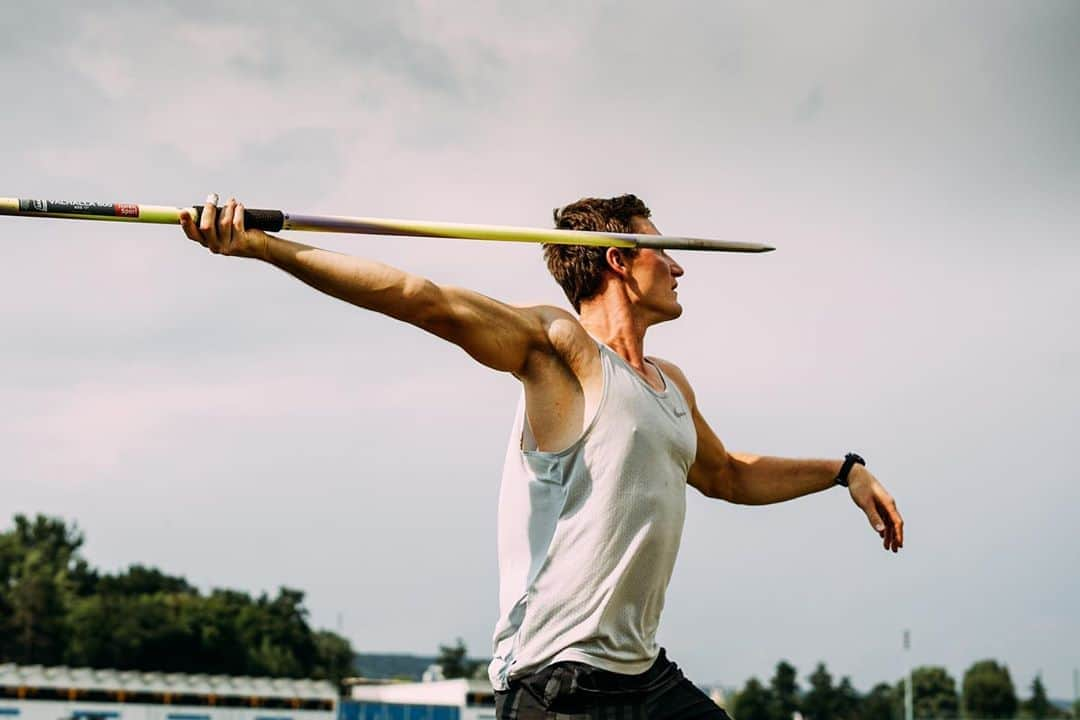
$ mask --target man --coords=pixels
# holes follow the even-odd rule
[[[644,338],[648,327],[681,316],[676,288],[684,269],[663,250],[545,245],[547,264],[579,316],[551,306],[514,307],[465,289],[443,286],[388,266],[303,245],[243,228],[243,206],[231,199],[218,216],[216,195],[209,198],[198,227],[188,213],[180,220],[186,235],[216,253],[262,259],[333,297],[406,321],[457,345],[485,366],[512,374],[523,384],[523,396],[506,455],[499,504],[500,613],[489,674],[496,691],[499,718],[583,717],[722,718],[726,716],[669,661],[654,639],[681,535],[687,482],[707,496],[747,505],[779,502],[842,484],[893,553],[903,545],[903,524],[894,502],[856,454],[842,460],[795,460],[728,453],[698,410],[692,387],[676,364],[644,355]],[[632,195],[608,199],[585,198],[556,212],[556,225],[568,229],[659,234],[644,203]]]

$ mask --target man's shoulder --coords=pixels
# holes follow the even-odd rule
[[[585,329],[576,315],[560,307],[548,305],[516,305],[518,309],[529,314],[541,326],[547,352],[543,353],[560,363],[568,365],[576,374],[589,367],[592,359],[596,354],[596,343]]]
[[[649,356],[648,359],[659,367],[679,388],[682,393],[690,400],[694,395],[693,390],[685,374],[676,364],[663,358],[653,356]]]
[[[580,322],[576,316],[570,312],[562,308],[556,306],[541,304],[535,305],[515,304],[515,307],[522,311],[530,313],[547,322],[571,322],[580,326]]]
[[[679,367],[673,362],[667,359],[656,356],[648,355],[647,359],[661,368],[666,374],[677,375],[682,378],[685,378],[685,375]]]
[[[553,340],[557,337],[566,340],[580,340],[588,339],[589,335],[575,315],[560,307],[548,305],[515,305],[519,310],[527,313],[540,323],[548,337]]]

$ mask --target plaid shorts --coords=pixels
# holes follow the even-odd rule
[[[606,671],[578,662],[558,662],[533,674],[511,680],[508,690],[496,692],[496,718],[504,720],[730,720],[728,715],[685,677],[677,665],[667,659],[662,649],[659,657],[650,669],[640,675],[625,675]]]

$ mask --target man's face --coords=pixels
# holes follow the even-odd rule
[[[677,299],[677,279],[684,274],[684,270],[666,251],[642,248],[632,257],[626,255],[629,288],[637,297],[637,305],[657,316],[653,322],[661,322],[679,317],[682,313],[682,308]],[[636,216],[631,220],[631,228],[634,233],[656,235],[660,234],[655,225],[647,218]]]

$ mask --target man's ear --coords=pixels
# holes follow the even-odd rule
[[[621,277],[623,277],[627,274],[628,270],[625,257],[620,248],[612,247],[608,247],[605,253],[605,259],[608,265],[609,269]]]

